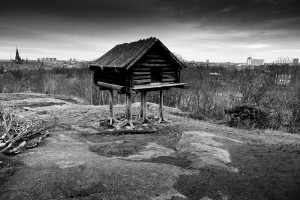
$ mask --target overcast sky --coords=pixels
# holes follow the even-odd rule
[[[92,60],[98,58],[117,44],[134,41],[151,37],[157,37],[173,52],[177,53],[187,60],[204,61],[208,59],[213,62],[246,62],[246,58],[250,55],[254,58],[263,58],[267,62],[272,62],[280,57],[300,58],[300,0],[47,0],[8,0],[0,2],[0,59],[9,59],[10,56],[14,57],[17,44],[22,58],[35,59],[39,57],[55,57],[59,59],[66,59],[73,58],[87,60]]]

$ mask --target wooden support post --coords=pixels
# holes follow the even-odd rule
[[[120,122],[114,117],[113,106],[113,91],[111,88],[109,91],[110,95],[109,96],[109,104],[110,102],[109,110],[110,114],[109,119],[110,125],[112,125],[114,123]]]
[[[112,119],[114,117],[113,108],[113,90],[111,90],[113,89],[109,90],[110,96],[109,94],[109,99],[110,107],[109,105],[110,111],[110,118]]]
[[[159,110],[159,119],[158,123],[166,122],[168,121],[164,120],[163,113],[163,90],[160,90],[160,95]]]
[[[131,128],[134,128],[134,126],[132,122],[132,105],[131,107],[132,101],[132,93],[128,93],[128,111],[127,109],[128,114],[127,112],[128,118],[127,116],[128,120],[128,123]]]
[[[132,96],[131,96],[132,94],[131,93],[127,93],[126,96],[126,114],[127,118],[125,122],[122,125],[121,123],[121,127],[128,125],[132,128],[134,128],[134,126],[132,122],[132,114],[131,110]]]
[[[131,110],[132,112],[131,107],[132,95],[133,94],[129,93],[127,95],[127,119],[130,126],[131,126],[132,122],[132,114]]]
[[[149,123],[149,121],[147,115],[147,97],[146,99],[147,95],[147,92],[146,91],[141,93],[143,93],[143,104],[142,109],[143,117],[142,115],[143,123]]]
[[[127,117],[127,108],[128,102],[127,93],[125,96],[125,107],[126,105],[125,113],[125,117]]]
[[[144,97],[144,92],[142,91],[140,92],[141,96],[141,104],[140,109],[141,107],[140,114],[140,118],[144,117],[143,116],[143,111]]]
[[[91,85],[90,86],[91,90],[90,97],[90,102],[92,106],[93,104],[93,87],[94,83],[93,85],[94,76],[94,72],[92,70],[91,75]]]

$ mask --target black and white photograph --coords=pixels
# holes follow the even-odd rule
[[[300,200],[300,0],[1,0],[0,5],[0,200],[233,200]]]

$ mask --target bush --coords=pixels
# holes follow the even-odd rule
[[[269,126],[269,120],[268,115],[269,117],[269,112],[265,109],[258,107],[254,105],[244,104],[240,105],[237,105],[230,109],[225,109],[225,115],[226,113],[229,117],[229,122],[228,122],[230,126],[240,127],[251,128],[268,128]]]
[[[200,110],[196,110],[196,111],[190,113],[189,117],[193,118],[194,119],[201,120],[205,120],[205,118],[201,111]]]

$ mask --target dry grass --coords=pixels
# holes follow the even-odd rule
[[[299,174],[300,136],[271,130],[242,130],[225,126],[175,115],[172,113],[182,113],[178,109],[165,107],[166,118],[173,123],[170,124],[155,126],[158,130],[157,134],[149,135],[142,134],[132,135],[98,135],[98,119],[108,116],[108,106],[96,106],[75,104],[65,100],[65,104],[42,107],[34,107],[26,112],[21,106],[13,108],[19,115],[28,116],[37,116],[38,112],[45,111],[59,117],[59,126],[47,140],[45,145],[32,150],[33,154],[26,154],[21,157],[26,167],[20,168],[18,173],[11,176],[6,184],[14,183],[13,189],[1,188],[3,198],[13,195],[20,197],[25,193],[35,199],[78,197],[93,198],[100,199],[108,196],[113,199],[124,198],[146,199],[159,198],[171,199],[173,195],[180,193],[190,199],[200,199],[206,197],[214,199],[296,199],[299,195],[299,188],[297,184],[300,180]],[[167,148],[176,151],[176,145],[185,131],[201,131],[216,135],[212,140],[222,144],[221,148],[229,152],[231,161],[230,165],[239,169],[239,173],[233,173],[223,169],[209,165],[204,166],[196,170],[189,169],[192,159],[184,153],[177,157],[165,156],[135,162],[121,159],[111,158],[115,156],[128,156],[145,150],[150,141]],[[60,102],[64,100],[52,99],[48,96],[33,98],[32,94],[28,94],[33,102]],[[149,114],[154,116],[158,115],[158,104],[149,104]],[[117,105],[115,111],[117,116],[124,114],[124,105]],[[139,102],[133,105],[133,114],[139,113]],[[26,101],[26,97],[19,96],[18,105]],[[12,99],[6,99],[5,105],[10,104],[14,105]],[[235,142],[224,137],[242,141],[243,144]],[[45,198],[40,198],[43,193]]]

